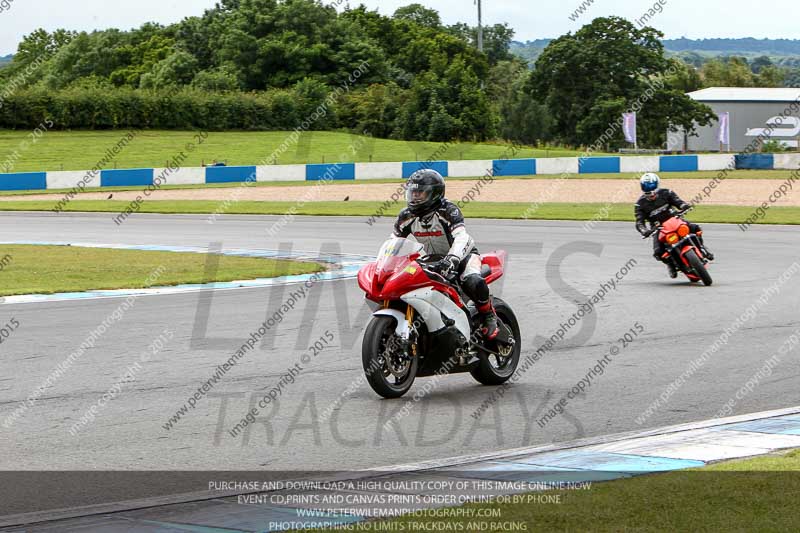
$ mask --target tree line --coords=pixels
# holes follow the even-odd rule
[[[503,139],[533,144],[591,145],[603,131],[649,89],[653,89],[640,115],[640,129],[648,145],[663,146],[669,125],[692,127],[712,120],[711,110],[683,95],[696,80],[691,66],[665,57],[661,34],[653,28],[640,29],[618,17],[601,18],[550,43],[530,69],[528,63],[510,52],[514,31],[505,23],[484,28],[484,52],[477,51],[477,29],[466,24],[444,25],[437,11],[415,3],[399,8],[389,17],[362,5],[339,12],[317,0],[221,0],[214,8],[170,26],[147,24],[130,31],[110,30],[87,32],[37,30],[23,39],[10,65],[0,70],[0,127],[23,129],[49,118],[61,129],[139,128],[229,130],[292,130],[339,88],[345,86],[313,128],[366,132],[377,137],[429,141],[479,141]],[[608,150],[624,145],[620,133],[608,141]],[[34,61],[43,62],[33,75],[20,79]],[[360,65],[369,65],[354,83],[350,78]]]
[[[744,87],[800,87],[800,40],[759,40],[746,38],[744,39],[710,39],[698,40],[682,39],[662,40],[667,57],[675,57],[694,67],[697,73],[697,88],[721,86]],[[542,39],[525,43],[512,41],[511,46],[512,53],[527,60],[532,66],[553,39]]]

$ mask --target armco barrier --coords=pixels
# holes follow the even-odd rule
[[[220,167],[215,166],[206,168],[206,183],[235,183],[239,182],[252,181],[256,179],[256,166]]]
[[[45,189],[47,186],[46,172],[39,172],[37,173],[26,173],[0,174],[0,190],[26,190]]]
[[[456,178],[485,176],[488,172],[498,177],[509,176],[586,174],[589,180],[594,173],[626,173],[716,171],[728,168],[747,169],[800,169],[800,154],[709,154],[703,155],[648,156],[482,160],[416,162],[343,163],[298,165],[274,165],[219,167],[182,167],[166,174],[165,184],[239,183],[254,179],[260,182],[337,180],[404,179],[419,169],[428,168],[436,170],[446,177]],[[88,171],[37,172],[0,174],[0,190],[70,189],[83,182],[83,188],[118,186],[134,187],[152,185],[155,176],[159,176],[164,169],[121,169],[103,171],[94,174]]]
[[[784,169],[795,170],[800,169],[800,154],[795,153],[793,154],[775,154],[773,159],[773,165],[775,169]]]
[[[312,181],[327,180],[355,180],[355,164],[350,163],[348,164],[330,164],[306,165],[306,180]]]
[[[579,174],[605,173],[620,173],[620,157],[589,157],[587,158],[579,158]]]
[[[447,161],[434,161],[430,162],[402,162],[402,178],[405,179],[411,176],[415,172],[422,169],[430,169],[435,170],[445,177],[449,177],[449,166]]]
[[[691,172],[698,171],[698,155],[688,155],[684,156],[660,156],[660,172]]]
[[[154,169],[123,169],[121,170],[105,170],[101,171],[101,187],[124,186],[145,186],[153,184]]]
[[[306,180],[306,165],[265,165],[256,167],[256,177],[257,181],[262,182],[291,181],[302,181]]]
[[[698,171],[717,171],[727,169],[735,169],[735,154],[713,154],[711,155],[703,155],[698,157]]]
[[[461,161],[452,161],[448,162],[447,169],[449,177],[477,177],[491,175],[493,166],[493,161],[489,160],[465,160]]]
[[[579,168],[578,158],[546,158],[537,160],[537,174],[544,175],[578,174]]]
[[[168,169],[160,168],[154,169],[154,181],[158,184],[158,177],[162,175],[166,177],[162,184],[179,185],[184,185],[203,184],[207,183],[205,168],[189,167],[183,167],[175,169]]]
[[[742,154],[740,155],[736,155],[736,169],[774,169],[774,158],[773,154]]]
[[[623,173],[635,173],[658,172],[660,171],[660,156],[637,156],[635,157],[622,157],[620,160],[620,171]]]
[[[100,171],[95,172],[87,171],[55,171],[46,173],[46,189],[70,189],[74,187],[79,183],[83,184],[84,188],[92,188],[101,186]]]
[[[537,175],[537,163],[536,159],[519,159],[515,160],[494,160],[492,166],[494,176],[512,176]]]
[[[355,174],[357,179],[396,179],[402,175],[402,162],[381,162],[379,163],[355,163]]]

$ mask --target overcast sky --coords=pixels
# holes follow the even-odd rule
[[[214,5],[216,0],[7,0],[11,5],[0,13],[0,55],[12,54],[22,36],[40,27],[50,30],[61,28],[87,31],[112,27],[128,29],[149,21],[167,24],[188,16],[201,14],[203,10]],[[656,15],[650,24],[664,32],[667,38],[753,37],[800,39],[800,25],[797,20],[800,7],[796,0],[660,0],[664,4],[662,13]],[[507,22],[516,30],[516,38],[522,41],[555,36],[574,30],[598,16],[619,15],[635,22],[658,0],[597,0],[574,22],[568,18],[583,0],[484,0],[484,19],[487,24]],[[422,4],[439,10],[446,24],[462,21],[472,24],[477,23],[477,11],[473,0],[417,0]],[[396,8],[413,2],[409,0],[361,0],[350,4],[362,3],[390,15]]]

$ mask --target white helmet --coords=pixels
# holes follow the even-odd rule
[[[658,190],[660,183],[660,179],[658,175],[654,173],[645,173],[640,179],[640,184],[641,188],[644,193],[652,193]]]

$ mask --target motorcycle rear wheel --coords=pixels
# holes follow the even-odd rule
[[[366,328],[362,344],[362,363],[367,381],[375,392],[385,398],[390,399],[402,397],[412,386],[416,378],[418,366],[418,358],[412,356],[409,367],[403,375],[399,378],[392,373],[388,367],[389,362],[385,360],[385,353],[387,349],[387,344],[395,337],[396,320],[388,316],[374,316]],[[378,361],[383,356],[383,362]]]
[[[471,375],[481,384],[491,386],[501,385],[510,379],[516,370],[521,355],[521,341],[519,324],[515,315],[509,306],[502,300],[494,297],[493,302],[498,317],[511,331],[515,341],[508,356],[501,361],[497,356],[487,354],[486,357],[482,357],[478,367],[471,371]],[[499,343],[491,341],[485,344],[487,348],[497,353],[500,348]]]

